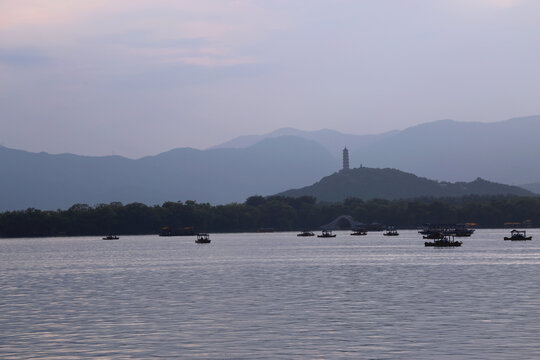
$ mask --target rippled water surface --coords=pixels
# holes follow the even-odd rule
[[[211,234],[212,244],[196,245],[192,237],[123,236],[117,241],[104,241],[94,238],[0,239],[0,358],[89,358],[288,359],[540,359],[540,230],[532,228],[533,241],[521,242],[502,241],[507,230],[479,230],[458,249],[426,248],[416,231],[402,231],[398,238],[386,238],[379,232],[356,238],[343,231],[334,239],[299,238],[293,233],[249,234]]]

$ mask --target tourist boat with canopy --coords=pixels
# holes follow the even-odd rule
[[[526,231],[522,231],[516,230],[515,229],[511,231],[511,236],[509,237],[504,237],[504,240],[518,241],[531,240],[532,240],[532,236],[528,236],[527,238]]]
[[[198,235],[197,233],[197,238],[195,241],[196,243],[203,244],[210,243],[211,241],[209,237],[209,234],[205,233],[199,233]]]
[[[362,228],[363,229],[354,229],[352,233],[349,235],[356,236],[363,236],[367,235],[367,231],[366,230]]]
[[[439,239],[437,239],[432,242],[425,242],[425,246],[428,247],[458,247],[462,245],[462,243],[463,242],[454,240],[454,236],[451,235],[447,235]]]
[[[399,234],[395,228],[394,227],[390,227],[382,234],[385,236],[399,236]]]
[[[317,236],[317,237],[322,238],[331,238],[336,237],[336,234],[333,234],[331,230],[322,230],[322,234],[318,235]]]

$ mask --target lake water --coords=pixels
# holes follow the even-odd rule
[[[426,248],[417,231],[401,231],[400,237],[390,238],[374,232],[357,238],[340,231],[334,239],[300,238],[294,233],[237,234],[211,234],[212,244],[196,245],[192,237],[123,236],[117,242],[88,237],[25,239],[0,239],[0,359],[39,358],[69,359],[94,357],[113,358],[261,359],[540,359],[540,229],[530,229],[533,241],[521,242],[502,241],[508,230],[479,230],[459,248]]]

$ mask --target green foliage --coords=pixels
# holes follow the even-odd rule
[[[66,210],[46,211],[31,208],[26,210],[0,213],[0,237],[67,236],[117,234],[157,234],[162,226],[177,227],[193,226],[198,232],[242,232],[255,231],[260,228],[273,228],[280,231],[310,229],[314,230],[344,214],[350,215],[360,222],[369,223],[377,222],[402,228],[414,228],[423,223],[452,223],[475,222],[484,227],[502,227],[505,222],[522,222],[530,219],[533,225],[540,225],[540,198],[534,197],[500,196],[469,196],[458,198],[422,198],[392,201],[380,199],[365,201],[355,198],[348,198],[341,203],[317,203],[314,197],[252,196],[242,203],[213,206],[207,203],[198,203],[194,201],[178,202],[166,202],[160,206],[150,206],[140,203],[122,204],[117,202],[92,206],[85,204],[76,204]]]

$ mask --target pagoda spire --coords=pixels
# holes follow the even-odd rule
[[[343,170],[345,171],[350,169],[349,164],[349,153],[347,148],[345,147],[343,150]]]

